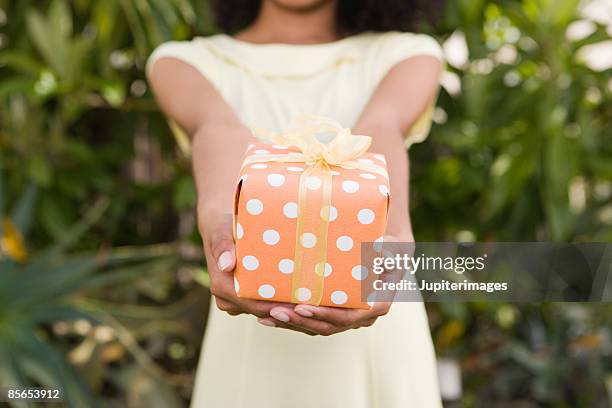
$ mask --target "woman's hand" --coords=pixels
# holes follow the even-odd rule
[[[374,302],[371,308],[367,310],[361,309],[351,309],[308,305],[304,304],[294,305],[276,305],[270,309],[270,317],[258,318],[259,323],[268,326],[299,331],[311,335],[320,335],[327,336],[335,334],[351,329],[356,329],[373,325],[378,318],[387,314],[392,304],[389,300],[388,301]],[[385,236],[383,240],[385,243],[392,242],[415,242],[411,234],[400,236]],[[415,248],[411,244],[409,248]],[[394,275],[391,279],[397,279]]]
[[[269,317],[275,307],[280,307],[293,309],[294,304],[245,299],[237,296],[234,286],[234,270],[236,262],[235,249],[232,231],[232,215],[228,213],[207,213],[202,208],[198,213],[200,232],[204,241],[204,250],[211,283],[210,289],[215,299],[218,308],[233,316],[241,314],[250,314],[262,318]],[[296,326],[289,329],[309,334],[313,334],[306,329]]]
[[[257,319],[260,323],[268,326],[300,331],[310,335],[320,335],[327,336],[335,334],[351,329],[355,329],[371,326],[378,318],[387,314],[391,306],[391,302],[376,302],[369,310],[357,309],[351,309],[306,305],[300,304],[293,307],[281,306],[276,306],[271,309],[270,314],[271,317]]]

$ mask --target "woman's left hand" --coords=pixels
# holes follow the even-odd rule
[[[287,306],[278,306],[270,309],[270,317],[258,318],[259,322],[265,326],[296,330],[315,336],[317,335],[328,336],[352,329],[372,326],[378,318],[387,314],[393,302],[385,301],[382,302],[374,302],[370,309],[350,309],[302,304],[296,305],[292,308]],[[400,238],[396,236],[385,236],[383,242],[415,242],[411,235]]]

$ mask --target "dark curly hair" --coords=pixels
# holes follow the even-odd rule
[[[337,11],[337,25],[340,32],[345,35],[352,35],[367,31],[417,31],[419,23],[426,21],[431,22],[438,17],[445,4],[445,0],[338,0]],[[212,0],[212,9],[217,29],[227,33],[235,33],[245,28],[254,21],[258,14],[261,4],[261,0]]]

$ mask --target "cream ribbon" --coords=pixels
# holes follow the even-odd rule
[[[297,147],[301,152],[293,152],[289,155],[285,154],[269,154],[253,155],[246,158],[243,167],[251,164],[271,161],[282,162],[301,162],[311,165],[318,161],[322,161],[332,166],[340,166],[347,169],[358,169],[373,172],[388,179],[388,175],[385,169],[370,163],[356,161],[359,157],[368,150],[372,142],[372,137],[362,135],[353,135],[349,128],[344,128],[335,120],[321,116],[309,115],[296,116],[291,120],[285,132],[281,133],[276,133],[256,127],[251,127],[253,135],[261,139],[267,139],[276,144],[287,147]],[[334,137],[327,143],[320,139],[333,134]]]

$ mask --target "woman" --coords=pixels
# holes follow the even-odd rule
[[[353,310],[255,301],[237,298],[232,284],[235,261],[231,216],[233,188],[245,149],[253,137],[247,125],[281,132],[292,117],[302,113],[332,117],[358,134],[373,136],[371,151],[386,155],[393,198],[390,210],[387,234],[401,241],[413,241],[408,205],[408,161],[404,144],[423,140],[428,130],[442,65],[440,48],[430,37],[391,30],[404,30],[420,9],[411,0],[219,0],[215,7],[219,28],[234,35],[221,34],[185,42],[170,42],[159,47],[149,61],[148,76],[163,112],[191,136],[194,175],[198,192],[198,217],[216,307],[211,308],[192,404],[196,407],[226,408],[237,407],[440,407],[432,344],[423,304],[417,303],[377,304],[370,310]]]

